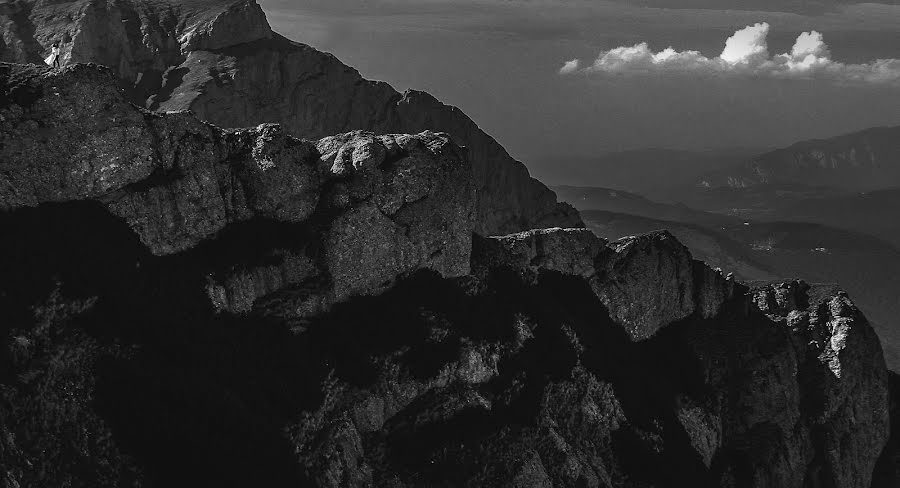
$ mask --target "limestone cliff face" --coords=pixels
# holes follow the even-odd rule
[[[412,90],[400,94],[385,83],[368,81],[332,56],[276,35],[273,39],[239,46],[213,53],[204,51],[192,53],[184,63],[172,70],[180,79],[168,99],[154,99],[152,108],[161,110],[190,109],[205,119],[226,127],[238,126],[275,120],[285,125],[292,133],[306,137],[317,137],[361,128],[378,132],[416,133],[427,129],[445,131],[468,149],[478,185],[478,232],[484,235],[501,234],[533,228],[553,226],[572,227],[582,225],[578,213],[567,204],[557,204],[555,194],[529,175],[524,165],[510,157],[505,150],[457,108],[445,105],[426,93]]]
[[[471,168],[462,149],[452,143],[446,134],[385,135],[357,132],[325,138],[315,143],[292,138],[277,125],[262,125],[254,129],[225,131],[185,113],[154,114],[139,109],[125,99],[110,71],[89,65],[76,65],[53,71],[0,63],[0,75],[6,87],[0,112],[0,209],[11,210],[47,203],[90,199],[103,203],[110,213],[125,220],[152,254],[167,255],[183,252],[215,238],[237,224],[276,226],[302,240],[300,246],[267,249],[271,259],[215,272],[208,279],[208,291],[218,309],[248,312],[256,299],[315,280],[327,280],[314,297],[305,297],[299,307],[332,302],[385,287],[403,274],[429,267],[448,277],[467,274],[474,218],[474,191]],[[316,242],[301,239],[316,232]]]
[[[61,42],[63,61],[76,62],[91,62],[110,66],[130,84],[153,84],[160,80],[143,79],[163,72],[174,63],[180,63],[187,52],[197,49],[218,49],[271,37],[272,33],[260,7],[253,1],[194,0],[182,2],[109,2],[102,0],[84,0],[61,2],[17,0],[5,3],[1,14],[4,46],[0,53],[0,60],[16,62],[39,62],[47,55],[53,42]]]
[[[53,40],[64,40],[64,60],[109,65],[125,80],[133,101],[154,110],[192,110],[203,119],[223,127],[244,127],[277,121],[292,135],[312,139],[360,129],[377,133],[418,133],[426,130],[443,131],[468,149],[477,187],[476,231],[484,235],[501,234],[533,228],[582,226],[579,215],[570,205],[557,203],[555,194],[528,174],[527,169],[458,109],[443,104],[424,92],[409,91],[401,95],[385,83],[368,81],[334,57],[272,33],[259,6],[253,0],[199,0],[188,2],[86,1],[51,3],[21,0],[12,4],[2,20],[5,47],[0,48],[0,59],[19,62],[40,62]]]
[[[621,478],[623,458],[597,447],[615,443],[615,434],[636,419],[626,406],[628,402],[645,402],[630,407],[651,416],[665,425],[667,415],[678,426],[661,427],[660,448],[673,440],[665,437],[678,430],[690,454],[681,460],[686,465],[675,468],[681,483],[697,486],[870,486],[877,458],[865,453],[880,452],[887,443],[890,426],[887,375],[877,336],[845,293],[813,288],[802,282],[789,282],[751,290],[694,261],[694,273],[678,271],[692,262],[688,251],[665,233],[623,239],[606,247],[583,245],[588,233],[558,230],[496,238],[475,248],[474,270],[530,270],[529,277],[540,277],[543,271],[578,277],[587,282],[625,338],[647,344],[644,354],[656,351],[651,343],[664,348],[686,348],[681,354],[668,350],[659,367],[690,368],[674,375],[686,383],[669,390],[666,401],[652,393],[629,400],[626,386],[614,383],[601,405],[589,407],[597,416],[589,422],[604,425],[598,438],[570,431],[566,437],[567,461],[575,465],[576,480],[590,486],[631,486]],[[600,347],[590,331],[581,330],[572,338],[580,365],[591,365],[608,374],[617,367],[593,355]],[[593,257],[594,273],[589,266],[557,265],[559,256]],[[547,456],[540,456],[526,469],[553,472]],[[522,243],[531,242],[535,257],[525,265],[520,258]],[[634,382],[641,374],[622,366],[621,377]],[[665,390],[659,377],[645,380]],[[854,350],[875,352],[873,356],[857,356]],[[543,250],[557,262],[542,261]],[[576,447],[590,438],[590,448]],[[547,477],[559,484],[560,478]]]

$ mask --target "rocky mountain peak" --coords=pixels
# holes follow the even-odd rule
[[[186,16],[184,27],[180,29],[179,42],[182,53],[198,50],[216,50],[260,40],[270,39],[273,35],[265,15],[259,5],[253,0],[211,2],[219,9],[199,8],[194,16]],[[192,8],[190,2],[179,2],[178,6]]]
[[[2,24],[5,46],[0,52],[0,60],[18,62],[38,62],[46,56],[53,42],[61,42],[63,61],[102,64],[114,68],[119,76],[131,83],[148,83],[144,78],[149,72],[162,71],[174,63],[180,63],[189,52],[200,49],[213,50],[269,38],[273,35],[263,12],[256,2],[249,0],[195,0],[182,2],[166,1],[151,2],[90,0],[73,2],[52,2],[17,0],[9,3]]]
[[[225,131],[186,113],[156,114],[140,110],[126,100],[109,70],[90,65],[75,65],[54,71],[0,64],[0,76],[6,84],[2,112],[0,208],[8,211],[53,202],[61,203],[88,199],[102,203],[112,215],[124,219],[152,254],[162,256],[180,253],[225,235],[233,228],[273,227],[300,236],[315,232],[321,242],[268,251],[278,255],[275,265],[248,264],[208,280],[207,291],[218,309],[249,312],[255,300],[289,285],[297,285],[321,276],[329,277],[316,299],[324,304],[385,287],[407,271],[429,268],[450,277],[468,273],[474,202],[472,171],[463,151],[445,134],[426,132],[415,135],[377,135],[357,131],[312,142],[296,139],[276,125]]]
[[[381,134],[438,131],[450,134],[455,143],[468,149],[476,180],[476,229],[482,235],[501,234],[549,226],[574,227],[584,226],[577,212],[570,205],[557,203],[555,193],[529,175],[527,169],[456,107],[445,105],[427,93],[411,90],[401,94],[385,83],[368,81],[332,56],[273,33],[256,1],[196,0],[190,2],[125,0],[112,3],[100,0],[59,3],[47,3],[35,0],[17,0],[15,14],[0,17],[5,44],[0,47],[0,60],[19,62],[40,62],[54,40],[63,39],[63,61],[105,64],[121,79],[132,102],[157,111],[191,110],[202,119],[223,127],[241,127],[278,122],[289,134],[310,140],[361,129]]]

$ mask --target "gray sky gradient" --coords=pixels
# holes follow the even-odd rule
[[[900,5],[830,1],[777,2],[766,0],[624,0],[617,2],[577,0],[310,0],[300,3],[289,0],[260,0],[274,29],[290,38],[334,54],[369,78],[387,81],[398,89],[415,88],[429,91],[444,102],[458,106],[538,174],[553,176],[552,159],[631,149],[659,147],[695,150],[728,147],[774,147],[813,137],[825,137],[879,125],[900,125],[900,89],[895,86],[841,86],[822,80],[687,78],[658,72],[648,76],[561,76],[558,72],[564,60],[579,58],[591,62],[602,51],[646,41],[655,52],[670,46],[679,51],[696,50],[711,58],[720,55],[726,39],[739,29],[763,21],[772,25],[768,40],[771,53],[789,52],[799,33],[813,29],[823,33],[833,59],[848,63],[864,63],[881,58],[900,58]],[[552,183],[578,183],[560,175]]]

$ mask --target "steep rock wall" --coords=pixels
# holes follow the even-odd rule
[[[220,309],[248,312],[256,299],[315,278],[325,278],[330,283],[310,301],[329,303],[385,287],[402,274],[426,267],[451,277],[467,274],[474,212],[474,193],[471,170],[463,150],[452,143],[447,135],[427,132],[417,135],[378,136],[360,132],[325,138],[314,144],[287,136],[278,125],[262,125],[254,129],[224,131],[185,113],[155,114],[138,109],[125,99],[110,72],[91,65],[74,65],[56,72],[19,65],[0,64],[0,77],[6,85],[0,105],[0,209],[11,210],[47,203],[91,199],[104,203],[111,213],[125,220],[155,256],[180,253],[220,236],[234,224],[281,226],[303,243],[301,248],[270,249],[271,259],[216,272],[209,279],[209,295]],[[303,240],[308,234],[317,234],[316,243]]]
[[[17,0],[0,16],[5,41],[0,50],[0,60],[40,63],[54,40],[63,40],[63,61],[100,63],[112,67],[127,86],[132,100],[153,110],[192,110],[203,119],[223,127],[242,127],[275,122],[297,137],[313,139],[360,129],[377,133],[417,133],[427,130],[446,132],[468,149],[477,185],[477,231],[484,235],[502,234],[534,228],[583,226],[576,210],[567,204],[558,204],[554,193],[529,175],[527,169],[458,109],[441,103],[426,93],[411,90],[401,95],[386,83],[366,81],[357,72],[330,55],[272,33],[260,7],[252,0],[195,0],[188,2],[155,2],[84,0],[63,3]]]

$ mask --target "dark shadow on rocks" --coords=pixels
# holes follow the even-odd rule
[[[702,371],[691,350],[690,341],[693,328],[702,327],[693,317],[667,326],[650,339],[635,343],[630,340],[621,327],[611,322],[608,312],[593,295],[587,283],[575,279],[564,280],[557,276],[542,276],[540,296],[553,296],[559,301],[558,310],[547,313],[542,322],[569,326],[575,333],[583,350],[581,356],[582,364],[600,380],[611,383],[629,424],[613,435],[613,446],[629,479],[646,481],[658,486],[710,486],[707,470],[691,446],[688,437],[675,415],[677,403],[681,397],[702,397],[704,391]]]
[[[0,213],[0,227],[3,236],[0,240],[0,273],[4,278],[0,295],[0,306],[4,311],[6,324],[30,320],[30,307],[48,295],[58,281],[63,284],[63,292],[66,296],[78,298],[101,297],[111,293],[124,294],[137,280],[142,263],[149,263],[153,258],[145,249],[138,238],[124,222],[112,216],[99,203],[84,202],[67,204],[49,204],[17,211]]]
[[[725,412],[764,390],[746,393],[755,359],[794,354],[785,329],[760,315],[749,315],[738,300],[711,321],[693,317],[668,325],[647,341],[632,343],[583,279],[544,271],[533,284],[509,270],[494,270],[482,276],[445,279],[431,271],[415,272],[379,296],[356,297],[291,330],[273,309],[240,316],[215,313],[204,290],[205,276],[270,263],[281,249],[306,250],[313,259],[321,251],[315,227],[257,219],[233,225],[189,251],[164,258],[151,255],[128,226],[95,202],[50,205],[0,214],[0,274],[0,313],[13,320],[2,323],[3,338],[33,322],[31,305],[42,301],[61,281],[63,294],[73,299],[98,298],[93,307],[71,323],[107,349],[88,374],[97,382],[92,408],[111,428],[115,444],[135,461],[150,482],[159,486],[253,486],[264,480],[269,487],[307,486],[306,469],[324,465],[301,456],[339,459],[341,444],[323,438],[347,434],[358,399],[381,395],[395,406],[368,419],[374,427],[361,433],[361,449],[376,484],[396,479],[408,486],[495,486],[512,479],[524,460],[538,458],[555,484],[588,484],[596,459],[606,463],[614,480],[634,486],[715,486],[726,468],[737,477],[748,474],[761,459],[747,456],[766,450],[780,438],[775,426],[762,423],[719,448],[707,469],[677,414],[684,401],[722,412],[716,401],[728,402]],[[590,436],[606,428],[601,414],[584,414],[575,403],[592,388],[603,410],[619,404],[626,420],[600,440]],[[581,452],[580,478],[566,479],[564,452]],[[474,366],[478,372],[457,374],[471,353],[498,361]],[[888,473],[898,456],[885,450],[879,473]]]
[[[319,381],[324,374],[307,348],[282,327],[254,317],[235,317],[214,314],[202,286],[202,274],[240,254],[244,246],[263,254],[265,246],[257,241],[270,239],[285,245],[295,237],[265,223],[253,222],[229,230],[222,239],[181,256],[153,257],[124,222],[106,212],[99,203],[48,204],[0,215],[0,272],[4,277],[0,294],[4,341],[13,328],[27,328],[32,320],[30,306],[46,298],[59,281],[64,295],[71,298],[98,297],[94,307],[71,323],[106,345],[126,352],[100,357],[93,371],[97,412],[111,426],[116,444],[133,456],[151,481],[162,486],[249,486],[264,478],[274,486],[303,486],[303,480],[282,429],[303,407],[315,407]]]
[[[629,479],[651,482],[658,486],[711,486],[708,469],[702,464],[673,412],[679,396],[704,394],[701,371],[690,352],[691,321],[675,324],[647,342],[632,343],[581,279],[545,272],[536,286],[525,285],[513,272],[496,271],[485,279],[442,280],[429,273],[418,274],[382,296],[359,299],[335,308],[334,312],[310,328],[312,342],[326,347],[338,377],[364,389],[379,379],[378,361],[400,350],[399,363],[422,379],[437,373],[441,365],[454,361],[464,344],[493,343],[508,349],[498,367],[498,376],[485,383],[466,386],[457,384],[433,390],[412,402],[365,441],[365,450],[375,465],[376,478],[397,476],[407,484],[443,486],[498,483],[512,476],[516,460],[527,458],[535,447],[551,441],[541,429],[542,401],[550,383],[573,381],[573,372],[580,363],[601,380],[611,383],[630,423],[611,440]],[[589,446],[595,441],[570,432],[567,441],[576,446]],[[522,341],[523,326],[533,337]]]
[[[135,96],[132,100],[141,101],[139,105],[143,106],[146,102],[146,108],[150,110],[157,110],[161,104],[171,99],[174,92],[182,83],[185,76],[190,70],[181,66],[176,68],[169,68],[166,72],[161,75],[157,75],[159,83],[157,92],[150,95],[150,91],[145,89],[145,92]]]
[[[884,449],[875,467],[873,479],[872,488],[894,488],[900,485],[900,375],[894,372],[889,372],[890,400],[891,437],[887,445]]]

